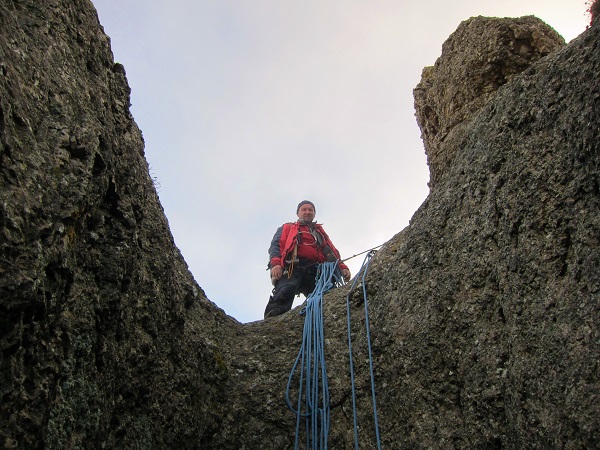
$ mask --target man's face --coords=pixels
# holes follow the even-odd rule
[[[299,209],[297,214],[298,218],[307,222],[312,222],[315,216],[315,211],[312,205],[308,204],[304,204]]]

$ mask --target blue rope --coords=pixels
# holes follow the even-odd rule
[[[305,316],[302,344],[288,379],[286,394],[286,402],[289,408],[296,416],[296,433],[294,449],[298,450],[301,423],[304,418],[306,449],[327,450],[330,419],[330,398],[325,360],[323,316],[322,306],[324,293],[337,286],[343,284],[343,278],[336,262],[326,262],[319,265],[316,280],[316,287],[306,300],[306,305],[301,311]],[[297,369],[299,373],[299,380],[297,402],[297,407],[292,406],[290,399],[291,383]]]
[[[362,271],[361,283],[362,285],[365,313],[365,321],[367,342],[370,374],[372,399],[374,415],[374,422],[377,445],[377,449],[381,449],[380,435],[379,430],[376,400],[374,377],[373,360],[371,346],[369,317],[368,312],[368,303],[365,278],[367,274],[370,261],[375,252],[373,249],[366,256],[359,272],[359,275]],[[350,297],[351,293],[359,277],[357,274],[346,298],[348,337],[350,363],[350,370],[352,389],[353,418],[354,422],[354,429],[355,449],[359,450],[356,396],[354,366],[352,352],[351,326]]]

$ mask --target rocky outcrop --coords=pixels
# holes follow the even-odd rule
[[[453,131],[460,134],[460,124],[466,124],[474,113],[490,102],[500,87],[522,72],[533,63],[564,45],[564,39],[554,30],[534,16],[515,19],[490,19],[482,17],[476,17],[463,22],[442,46],[442,54],[434,66],[423,68],[421,81],[414,90],[416,116],[424,141],[430,169],[430,186],[446,173],[456,147]]]
[[[401,335],[404,343],[390,360],[401,360],[407,395],[394,399],[415,409],[397,420],[405,436],[415,429],[425,430],[431,447],[484,448],[593,448],[598,446],[598,361],[599,279],[596,268],[600,262],[598,209],[600,205],[599,174],[600,161],[599,134],[600,91],[594,78],[600,67],[598,26],[566,46],[553,52],[501,86],[486,105],[471,112],[460,124],[449,130],[447,142],[425,139],[431,170],[440,174],[432,183],[431,193],[406,230],[390,243],[381,258],[390,260],[377,268],[381,282],[371,281],[380,301],[395,312],[386,316],[390,346]],[[478,42],[483,34],[477,30],[466,42]],[[445,150],[448,155],[436,160],[432,155]],[[483,19],[474,19],[461,25],[466,27]],[[411,447],[416,441],[406,441],[404,446]],[[480,47],[465,43],[463,48]],[[442,85],[437,90],[452,89]]]
[[[217,430],[215,416],[221,415],[225,373],[220,352],[224,352],[219,330],[222,323],[235,324],[204,297],[175,246],[147,169],[142,136],[129,111],[129,91],[124,68],[113,61],[108,38],[103,32],[93,5],[87,0],[46,2],[1,0],[0,5],[0,355],[0,445],[5,448],[182,447],[193,441],[203,443]]]
[[[591,1],[593,2],[588,3],[589,7],[588,12],[590,16],[590,26],[595,26],[597,21],[600,16],[600,1],[596,0]]]
[[[301,339],[303,317],[296,311],[268,320],[242,325],[220,311],[195,283],[172,239],[144,160],[142,136],[129,112],[129,90],[123,68],[115,63],[91,2],[85,0],[45,2],[0,0],[0,403],[0,444],[6,448],[158,448],[277,449],[293,447],[295,420],[282,397]],[[594,448],[600,446],[598,396],[600,257],[599,108],[600,30],[596,25],[565,47],[548,27],[534,19],[472,19],[463,23],[447,43],[434,69],[426,69],[414,96],[432,174],[431,192],[408,226],[378,252],[366,277],[381,437],[383,448]],[[332,406],[329,448],[354,449],[346,340],[346,295],[351,300],[361,448],[374,448],[361,291],[343,287],[327,294],[325,305],[326,347]]]

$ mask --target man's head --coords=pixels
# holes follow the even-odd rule
[[[308,222],[312,222],[314,219],[316,213],[316,209],[313,203],[307,200],[303,200],[298,204],[297,211],[297,215],[299,219]]]

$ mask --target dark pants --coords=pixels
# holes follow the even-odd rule
[[[285,271],[280,279],[276,281],[273,291],[265,310],[264,318],[280,315],[290,310],[295,296],[301,293],[306,296],[310,295],[315,288],[318,263],[307,267],[302,267],[298,266],[294,267],[291,276],[288,276],[288,270]]]

